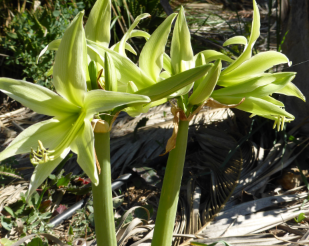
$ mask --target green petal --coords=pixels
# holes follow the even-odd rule
[[[230,85],[227,83],[223,84],[228,87],[217,90],[213,92],[213,95],[218,96],[222,96],[226,95],[227,96],[232,95],[249,93],[255,90],[260,87],[273,83],[278,80],[278,81],[287,77],[293,76],[296,74],[294,73],[286,72],[288,73],[284,73],[268,74],[268,73],[252,78],[247,79],[244,81],[240,81],[240,83],[237,83],[237,81],[233,81],[234,83],[231,82]],[[220,85],[222,86],[221,82]],[[273,92],[269,93],[270,94]]]
[[[7,148],[0,153],[0,161],[15,155],[29,153],[32,147],[35,151],[38,146],[38,140],[40,140],[46,148],[54,149],[60,144],[67,134],[68,131],[76,120],[76,117],[68,117],[64,120],[60,121],[56,119],[52,119],[40,122],[29,127],[17,136]]]
[[[86,119],[87,118],[91,118],[95,113],[109,111],[115,108],[116,107],[123,105],[135,103],[145,103],[150,102],[150,100],[147,96],[132,94],[117,92],[98,90],[93,90],[89,92],[88,92],[85,97],[85,109],[87,113]]]
[[[42,86],[28,82],[24,81],[7,78],[0,78],[0,90],[7,94],[9,96],[22,104],[38,113],[47,115],[52,116],[61,116],[80,111],[80,108],[67,101],[52,91]]]
[[[38,62],[40,57],[48,50],[58,50],[61,40],[62,39],[57,39],[53,41],[48,44],[40,53],[36,61],[37,64]]]
[[[119,53],[124,56],[126,56],[125,51],[125,44],[127,40],[131,37],[131,33],[133,30],[138,24],[142,19],[150,17],[150,14],[146,13],[142,13],[144,14],[139,15],[132,24],[121,40],[119,44],[119,49],[118,53]]]
[[[88,68],[87,60],[86,47],[86,43],[85,36],[82,23],[83,19],[83,12],[80,12],[74,19],[70,25],[66,30],[61,41],[59,48],[56,54],[55,62],[53,70],[53,83],[58,93],[65,98],[78,106],[82,106],[83,98],[86,91],[86,80]]]
[[[269,51],[267,52],[261,52],[242,64],[232,71],[228,73],[224,72],[227,70],[225,70],[222,72],[220,77],[220,81],[224,81],[225,79],[229,80],[233,79],[235,80],[238,78],[251,77],[256,76],[261,74],[265,71],[271,68],[276,65],[284,63],[289,63],[289,61],[287,57],[283,54],[275,51]]]
[[[230,38],[224,42],[223,46],[226,46],[236,44],[241,44],[246,46],[247,45],[247,41],[246,37],[242,36],[235,36],[231,38]]]
[[[131,52],[132,54],[137,55],[136,51],[134,49],[130,44],[126,43],[125,44],[125,49]],[[110,48],[110,49],[114,51],[119,53],[119,46],[120,42],[119,42],[115,44]]]
[[[110,91],[117,91],[117,77],[115,67],[113,61],[108,53],[105,53],[105,57],[104,72],[105,86],[105,90]]]
[[[100,62],[103,67],[104,64],[103,59],[105,52],[108,52],[112,59],[116,68],[118,83],[118,91],[126,91],[126,88],[128,81],[133,81],[137,86],[140,89],[147,87],[155,83],[152,79],[147,76],[142,70],[135,65],[132,61],[116,52],[102,46],[100,46],[95,43],[91,41],[87,41],[87,44],[90,49],[99,54],[101,59]]]
[[[90,13],[89,17],[85,26],[85,30],[86,38],[97,43],[106,47],[110,46],[109,45],[110,39],[110,34],[111,12],[111,1],[109,0],[97,0],[92,9]]]
[[[27,193],[27,197],[29,198],[33,192],[37,191],[36,190],[53,171],[58,165],[67,155],[70,151],[70,148],[66,148],[59,157],[52,161],[49,161],[49,162],[37,165],[32,176],[31,177],[30,182],[29,189]]]
[[[271,103],[280,107],[284,107],[284,104],[280,101],[277,100],[270,96],[265,96],[267,97],[260,98]]]
[[[171,60],[173,72],[172,74],[174,75],[189,69],[192,68],[193,64],[193,52],[191,44],[191,37],[189,29],[187,25],[186,19],[185,17],[184,8],[181,6],[176,22],[173,32],[173,35],[171,45]]]
[[[195,61],[195,67],[202,66],[200,65],[205,65],[206,63],[205,57],[203,53],[200,52],[195,58],[196,58]],[[205,79],[206,75],[205,75],[194,82],[194,86],[193,91],[195,91],[201,82]]]
[[[193,92],[191,96],[189,98],[189,104],[194,105],[198,105],[208,99],[212,93],[216,85],[221,71],[222,65],[221,60],[217,60],[212,68],[210,69],[205,78],[198,86]]]
[[[165,47],[170,31],[172,23],[175,18],[177,14],[171,14],[154,32],[144,46],[141,52],[139,60],[139,66],[148,76],[152,78],[152,80],[157,81],[163,66],[163,55],[165,51]]]
[[[212,50],[205,50],[200,52],[196,55],[195,56],[195,61],[197,57],[201,52],[204,55],[206,63],[208,63],[215,60],[220,59],[228,62],[232,62],[235,60],[233,60],[229,57],[228,56],[223,54],[223,53]]]
[[[151,35],[148,33],[144,31],[140,30],[132,30],[130,37],[130,38],[135,37],[143,37],[147,40],[145,41],[149,40],[149,39]]]
[[[98,174],[95,161],[94,146],[94,137],[93,130],[91,124],[89,120],[85,120],[83,128],[81,129],[76,137],[76,139],[72,142],[70,147],[73,152],[77,154],[77,161],[80,166],[83,170],[88,176],[91,180],[94,185],[98,185],[99,181],[98,178]]]
[[[172,74],[172,70],[171,59],[165,52],[163,55],[163,66],[164,70],[168,72],[170,74]]]
[[[304,95],[302,93],[296,86],[296,85],[291,82],[289,82],[286,86],[276,92],[276,93],[281,94],[283,94],[289,96],[295,96],[299,98],[304,101],[306,101],[306,99]]]
[[[224,71],[224,75],[226,72],[226,74],[232,71],[247,60],[251,58],[252,53],[252,49],[256,41],[260,35],[260,16],[257,4],[256,4],[255,0],[253,0],[253,11],[254,9],[253,15],[253,19],[252,23],[251,34],[249,39],[248,44],[245,49],[243,53],[238,57],[239,58],[227,68]]]
[[[290,119],[294,119],[294,116],[277,106],[265,100],[258,98],[250,97],[246,97],[243,103],[236,107],[237,108],[244,111],[252,113],[256,115],[261,115],[261,116],[265,115],[280,116],[284,116]],[[242,98],[240,97],[213,97],[213,98],[221,103],[226,104],[236,104],[240,102]]]
[[[173,76],[167,79],[146,88],[138,91],[137,90],[136,94],[144,95],[148,96],[151,100],[152,101],[156,101],[165,98],[184,87],[189,85],[196,80],[208,72],[208,71],[212,66],[212,64],[207,64],[209,65],[206,65],[191,69],[181,73]]]

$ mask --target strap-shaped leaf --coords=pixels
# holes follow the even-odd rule
[[[173,76],[167,79],[146,88],[138,91],[135,93],[148,96],[151,100],[152,101],[156,101],[164,98],[168,96],[186,86],[189,85],[196,80],[208,72],[208,71],[213,65],[211,64],[207,64],[209,65],[206,65],[191,69],[181,73]]]
[[[97,0],[93,7],[91,11],[85,27],[86,38],[97,43],[106,47],[110,46],[109,45],[110,39],[110,34],[111,12],[111,1],[109,0]]]
[[[156,29],[144,46],[140,55],[139,62],[140,67],[148,76],[152,78],[152,80],[157,81],[163,66],[163,56],[165,51],[165,47],[170,31],[172,23],[177,14],[172,14]]]
[[[173,33],[172,41],[171,46],[171,60],[173,72],[172,74],[174,75],[189,69],[193,66],[193,52],[191,44],[191,37],[189,29],[187,25],[186,19],[185,17],[184,8],[181,6],[176,22]]]

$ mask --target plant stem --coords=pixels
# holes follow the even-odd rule
[[[188,131],[189,122],[179,120],[179,128],[176,143],[176,147],[169,154],[163,183],[157,215],[152,243],[151,246],[171,246],[174,226],[176,215],[180,189],[186,152],[187,145]]]
[[[99,175],[99,182],[98,186],[92,185],[93,197],[93,202],[94,214],[96,237],[98,246],[117,246],[114,218],[112,197],[111,178],[110,153],[110,133],[108,132],[106,133],[95,133],[95,147],[97,158],[100,164],[101,172]]]

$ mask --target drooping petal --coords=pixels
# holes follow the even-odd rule
[[[173,72],[172,74],[174,75],[189,69],[193,67],[193,52],[191,44],[191,37],[189,29],[187,25],[186,19],[185,17],[184,8],[181,6],[176,22],[173,32],[173,35],[171,45],[171,60]]]
[[[35,190],[36,192],[36,190],[53,171],[58,165],[67,155],[70,151],[70,148],[66,148],[59,157],[52,161],[50,161],[46,163],[40,164],[36,166],[32,176],[31,176],[29,188],[27,195],[28,199]]]
[[[230,38],[224,42],[223,46],[226,46],[236,44],[241,44],[246,46],[248,42],[247,43],[247,38],[243,36],[235,36],[231,38]]]
[[[71,144],[71,147],[70,145],[72,151],[77,154],[77,161],[78,163],[91,180],[94,185],[98,185],[99,180],[98,179],[98,174],[95,162],[94,145],[94,137],[93,130],[91,124],[89,120],[85,120],[83,128],[81,129],[80,130],[75,139]]]
[[[16,100],[25,106],[28,107],[38,113],[53,116],[61,116],[76,112],[77,112],[81,109],[70,102],[64,99],[52,91],[42,86],[28,82],[24,81],[7,78],[0,78],[0,90],[5,93],[12,98]]]
[[[256,41],[260,35],[260,16],[257,4],[256,4],[255,0],[253,0],[253,19],[252,23],[251,34],[247,46],[241,55],[227,68],[222,72],[222,76],[223,74],[227,74],[232,71],[247,60],[251,58],[252,53],[252,49]]]
[[[98,90],[92,90],[86,94],[84,103],[86,112],[86,118],[90,118],[96,113],[100,112],[109,111],[116,107],[123,105],[135,103],[145,103],[150,102],[150,100],[147,96],[118,92]]]
[[[62,39],[58,39],[54,40],[47,45],[40,53],[36,61],[37,64],[38,62],[40,57],[48,50],[58,50],[61,40]]]
[[[104,66],[104,56],[105,52],[108,52],[112,59],[116,68],[118,83],[118,91],[126,91],[126,86],[129,81],[133,81],[138,87],[140,89],[147,87],[155,83],[152,79],[145,74],[140,68],[135,65],[132,61],[116,52],[102,46],[100,46],[93,42],[88,40],[87,44],[90,49],[100,55],[101,61],[101,65]]]
[[[228,83],[228,86],[224,88],[214,91],[214,95],[217,96],[221,96],[226,95],[226,96],[239,94],[243,94],[252,92],[258,88],[272,83],[276,81],[278,81],[287,77],[294,76],[295,74],[296,73],[287,72],[283,72],[285,73],[280,73],[270,74],[266,73],[260,76],[250,78],[244,81],[240,81],[240,83],[235,82],[230,85]]]
[[[42,142],[45,148],[54,149],[62,142],[71,126],[76,121],[76,117],[72,116],[60,121],[56,119],[52,119],[40,122],[29,127],[17,136],[7,148],[0,153],[0,161],[15,155],[29,153],[32,147],[35,151],[38,146],[38,139]]]
[[[294,116],[290,114],[276,105],[273,104],[265,100],[258,98],[250,97],[246,97],[243,103],[236,107],[237,108],[244,111],[252,113],[256,115],[267,115],[280,116],[284,116],[290,119],[294,119]],[[225,97],[214,97],[214,99],[222,103],[227,104],[235,104],[239,102],[242,98],[238,97],[229,97],[223,96]]]
[[[239,78],[243,78],[248,77],[246,78],[257,76],[261,74],[265,71],[271,68],[276,65],[278,65],[284,63],[289,63],[289,59],[283,54],[275,51],[269,51],[265,52],[262,52],[254,56],[250,59],[240,65],[235,69],[227,74],[224,69],[221,74],[219,82],[220,81],[222,81],[222,83],[218,83],[219,85],[223,84],[225,80],[236,80]]]
[[[175,18],[177,14],[171,14],[154,32],[144,46],[141,52],[139,59],[139,67],[150,77],[155,81],[157,81],[163,66],[163,57],[165,50],[166,43],[169,35],[172,23]]]
[[[86,91],[86,74],[88,70],[87,58],[86,41],[82,23],[83,19],[83,12],[80,12],[74,19],[70,25],[66,30],[61,41],[59,48],[56,54],[55,62],[53,70],[53,83],[58,93],[65,98],[78,106],[82,106],[83,98]]]
[[[97,0],[92,9],[90,13],[89,17],[85,26],[85,30],[86,38],[97,43],[106,47],[108,47],[110,42],[110,33],[111,11],[111,1],[109,0]]]
[[[281,89],[277,91],[276,92],[276,93],[281,94],[283,94],[289,96],[295,96],[299,98],[304,101],[306,101],[306,99],[305,97],[295,84],[294,84],[291,82],[289,82],[286,86]]]
[[[190,84],[208,72],[208,71],[213,65],[211,64],[207,64],[209,65],[206,65],[191,69],[181,73],[173,76],[153,85],[141,90],[137,91],[136,94],[144,95],[148,96],[151,100],[152,101],[156,101],[164,98],[170,95],[176,91],[178,91],[182,88]]]
[[[131,34],[133,30],[138,24],[142,19],[150,17],[150,14],[146,13],[144,13],[138,16],[137,17],[122,38],[119,44],[119,50],[114,50],[116,51],[120,54],[124,56],[126,56],[125,51],[125,44],[127,40],[131,37]]]
[[[260,98],[271,103],[280,107],[284,107],[284,105],[281,101],[277,100],[270,96],[265,96],[267,97]]]
[[[231,62],[235,61],[226,55],[220,52],[218,52],[214,50],[204,50],[195,55],[195,60],[196,60],[198,55],[201,53],[204,55],[206,63],[208,63],[215,60],[220,59],[224,61]]]

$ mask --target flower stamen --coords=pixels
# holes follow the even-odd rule
[[[50,161],[54,160],[54,155],[50,155],[52,154],[56,151],[52,150],[47,150],[43,145],[43,144],[39,139],[38,141],[39,147],[38,145],[37,151],[35,151],[31,148],[30,160],[33,165],[42,164],[47,162]]]

